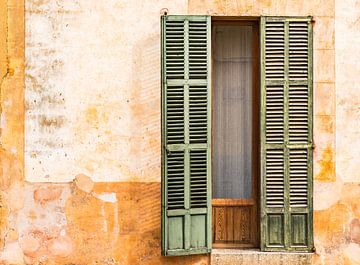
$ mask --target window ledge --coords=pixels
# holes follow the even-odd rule
[[[314,253],[284,252],[262,252],[258,249],[213,249],[211,255],[211,265],[249,265],[247,264],[255,265],[278,265],[288,264],[295,265],[306,265],[312,263],[312,258]]]

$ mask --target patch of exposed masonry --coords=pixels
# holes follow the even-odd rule
[[[39,264],[36,262],[44,262],[58,258],[64,259],[71,254],[74,250],[76,242],[73,241],[73,237],[69,233],[69,227],[73,227],[72,219],[67,216],[69,213],[66,207],[71,208],[73,203],[81,205],[86,205],[88,200],[92,198],[98,199],[101,206],[99,213],[103,215],[104,229],[108,229],[107,218],[106,216],[107,212],[104,207],[106,203],[117,204],[116,193],[107,192],[97,193],[93,191],[94,184],[88,176],[81,174],[76,176],[74,182],[69,184],[52,184],[40,183],[36,184],[24,183],[26,185],[14,184],[9,192],[12,199],[12,207],[16,207],[10,213],[8,219],[7,230],[5,238],[5,247],[3,251],[0,255],[0,259],[20,263],[24,261],[28,264]],[[114,235],[118,236],[119,230],[117,219],[117,208],[115,204],[114,215],[115,220],[113,230]]]

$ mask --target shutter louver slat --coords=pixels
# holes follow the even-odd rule
[[[207,21],[189,21],[189,79],[207,79]]]
[[[167,187],[168,209],[184,209],[184,151],[176,151],[170,153],[167,157],[167,176],[168,180],[167,183]]]
[[[265,127],[266,131],[266,142],[268,143],[279,144],[283,143],[284,139],[284,92],[282,86],[267,86],[266,91],[266,123]]]
[[[185,68],[184,61],[184,21],[168,21],[166,28],[166,49],[165,54],[166,54],[165,58],[166,64],[166,75],[168,79],[180,79],[184,78],[184,66]]]
[[[290,163],[289,167],[290,183],[290,207],[308,207],[308,185],[307,181],[308,177],[308,161],[307,150],[294,150],[290,149],[289,156]]]
[[[189,125],[190,143],[207,143],[207,126],[208,122],[207,117],[207,107],[208,103],[207,98],[207,86],[200,87],[190,86],[189,89]]]
[[[303,21],[299,22],[291,21],[289,23],[289,80],[306,80],[308,77],[308,23]]]
[[[211,249],[211,208],[210,149],[210,93],[210,17],[206,16],[162,16],[162,143],[162,254],[170,256],[209,253]]]
[[[274,150],[268,149],[266,152],[266,173],[267,171],[266,180],[266,203],[267,207],[284,207],[284,177],[283,179],[284,171],[284,155],[283,150]]]
[[[166,120],[167,126],[166,124],[167,130],[167,144],[180,144],[184,143],[184,91],[183,87],[174,87],[168,86],[166,94],[166,107],[167,105],[166,113],[167,115]]]
[[[284,67],[285,63],[284,58],[285,54],[284,37],[284,22],[273,22],[267,24],[265,31],[266,36],[265,51],[266,56],[265,57],[265,63],[266,61],[265,71],[266,79],[272,80],[273,79],[284,79]]]
[[[207,154],[206,150],[192,150],[190,153],[190,164],[191,192],[191,208],[205,208],[207,203]]]
[[[262,158],[261,176],[263,185],[262,191],[263,197],[261,204],[262,217],[261,236],[261,249],[268,251],[292,250],[297,251],[311,251],[313,247],[312,222],[312,121],[312,71],[312,30],[309,18],[261,17],[262,29],[262,72],[261,76],[262,96],[261,142]]]
[[[309,125],[308,127],[309,119],[309,103],[308,86],[300,86],[290,85],[289,88],[289,144],[307,144],[309,140]]]

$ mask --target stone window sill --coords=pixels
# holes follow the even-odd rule
[[[211,255],[211,264],[214,265],[240,265],[244,264],[261,265],[283,265],[287,264],[296,265],[302,265],[311,264],[314,253],[285,252],[262,252],[258,249],[213,249]]]

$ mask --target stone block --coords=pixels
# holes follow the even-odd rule
[[[335,169],[336,165],[335,154],[335,115],[316,115],[314,122],[314,142],[315,146],[314,153],[314,179],[321,182],[332,182],[336,180],[336,176]]]
[[[314,59],[313,63],[314,75],[314,82],[335,82],[335,51],[333,50],[329,50],[318,49],[314,50]]]
[[[329,147],[334,147],[333,144],[335,140],[335,116],[333,115],[315,115],[314,122],[314,142],[316,150],[319,149],[324,149]]]
[[[285,15],[288,16],[306,16],[311,15],[314,13],[313,10],[313,6],[316,1],[312,1],[294,0],[289,0],[285,1]]]
[[[211,256],[211,265],[246,265],[250,264],[267,265],[289,264],[296,265],[304,265],[311,264],[312,260],[313,254],[309,253],[297,253],[275,252],[274,253],[268,252],[262,252],[258,250],[231,249],[230,249],[213,249]]]
[[[346,226],[348,225],[351,215],[351,213],[347,205],[340,202],[336,204],[325,210],[319,211],[314,211],[314,240],[323,247],[325,251],[331,251],[331,249],[335,248],[342,244],[346,243]]]
[[[336,166],[335,161],[335,157],[333,149],[329,148],[327,148],[322,150],[318,151],[319,153],[318,157],[315,158],[314,163],[314,180],[321,182],[334,182],[336,179],[336,173],[335,168]]]
[[[335,19],[332,17],[321,17],[317,16],[313,18],[315,22],[313,25],[313,34],[314,49],[334,49],[335,47]]]
[[[314,83],[314,99],[313,103],[314,107],[314,115],[335,115],[335,84],[333,83]]]
[[[323,16],[334,17],[335,15],[335,0],[313,0],[315,1],[311,1],[313,6],[312,7],[312,11],[314,15],[319,16]]]
[[[214,16],[218,15],[237,16],[246,16],[244,15],[253,16],[258,15],[258,7],[253,0],[245,0],[239,1],[241,0],[222,1],[201,0],[188,0],[188,13],[196,15],[203,14],[214,15]]]

